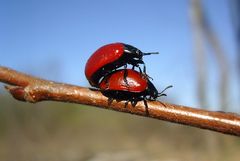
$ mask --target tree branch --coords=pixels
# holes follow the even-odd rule
[[[108,98],[104,96],[98,91],[93,91],[87,88],[45,80],[21,73],[11,69],[4,67],[0,66],[0,81],[10,85],[5,86],[7,90],[11,93],[13,97],[19,100],[24,101],[35,103],[41,101],[48,100],[66,102],[76,103],[94,106],[102,108],[144,116],[158,119],[187,125],[233,135],[240,136],[240,116],[234,113],[216,112],[198,109],[156,101],[148,101],[148,112],[147,114],[145,106],[142,101],[138,102],[136,106],[132,107],[129,103],[126,107],[124,101],[119,102],[114,100],[110,105],[108,102]]]

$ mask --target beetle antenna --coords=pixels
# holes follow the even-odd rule
[[[168,89],[173,87],[174,86],[170,85],[168,86],[163,90],[159,93],[158,94],[159,98],[161,96],[168,96],[162,92],[164,92]]]
[[[147,53],[141,53],[144,55],[142,56],[154,54],[159,54],[159,52],[151,52]]]

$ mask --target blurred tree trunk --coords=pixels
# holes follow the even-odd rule
[[[207,82],[207,69],[206,58],[204,50],[204,41],[203,32],[204,32],[201,26],[202,26],[202,12],[199,1],[197,0],[192,0],[191,3],[191,19],[193,32],[193,36],[195,55],[196,68],[197,84],[197,91],[198,101],[201,107],[208,107],[207,101],[207,97],[206,92],[207,86],[206,80]]]
[[[219,98],[220,108],[224,111],[228,109],[228,103],[229,97],[228,93],[229,77],[229,64],[226,52],[223,48],[216,34],[212,28],[211,28],[206,20],[206,18],[204,22],[203,21],[203,26],[205,30],[206,37],[215,52],[213,52],[215,55],[216,60],[217,60],[220,77],[219,84],[219,95],[218,100]]]
[[[197,64],[198,86],[199,92],[198,90],[199,101],[201,105],[202,106],[207,105],[206,94],[207,96],[206,82],[207,80],[206,67],[202,67],[206,65],[206,59],[201,55],[205,54],[203,52],[204,47],[203,44],[204,40],[208,40],[206,42],[210,44],[214,51],[213,53],[216,59],[218,66],[220,78],[219,81],[219,96],[218,98],[220,106],[222,110],[227,110],[228,106],[228,96],[229,74],[229,67],[227,55],[223,48],[217,35],[209,24],[205,13],[203,8],[201,4],[201,0],[192,0],[191,7],[192,21],[195,38],[194,40],[196,45],[196,54]],[[201,33],[201,36],[197,36],[195,35],[200,35]],[[201,71],[201,70],[205,70],[206,71]]]
[[[215,53],[215,57],[219,66],[220,79],[219,80],[220,91],[218,91],[219,95],[218,100],[221,105],[221,109],[226,110],[227,106],[227,96],[228,74],[228,68],[227,59],[225,58],[225,54],[216,35],[210,27],[205,16],[206,16],[200,0],[191,0],[191,6],[190,4],[191,14],[191,18],[193,33],[193,40],[195,44],[195,51],[196,65],[197,85],[197,89],[198,99],[200,106],[205,107],[209,107],[207,97],[208,91],[207,87],[208,75],[207,60],[205,51],[206,43],[209,43],[212,48],[213,48]],[[215,156],[220,147],[217,144],[217,138],[211,134],[207,134],[205,139],[207,146],[209,152],[214,156]],[[214,157],[210,160],[217,160]]]
[[[240,1],[238,0],[233,0],[228,2],[230,2],[230,9],[232,14],[232,18],[233,26],[236,37],[236,43],[237,49],[236,47],[237,53],[237,68],[239,79],[239,89],[240,87]]]

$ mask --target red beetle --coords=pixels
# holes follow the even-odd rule
[[[166,87],[163,91],[159,93],[152,83],[147,77],[140,73],[131,69],[120,69],[122,70],[117,70],[112,73],[111,73],[104,78],[99,84],[100,91],[112,101],[113,99],[122,100],[127,100],[127,102],[125,103],[131,102],[133,106],[135,106],[137,102],[143,100],[145,104],[145,105],[147,109],[147,105],[146,100],[155,100],[158,98],[156,97],[165,96],[167,95],[163,93],[167,88],[173,87],[171,86]]]
[[[120,67],[125,66],[129,64],[133,65],[133,70],[135,66],[136,67],[139,67],[140,72],[142,70],[141,69],[138,64],[143,64],[144,66],[143,71],[144,69],[144,73],[146,72],[145,65],[142,59],[143,55],[157,54],[157,52],[149,53],[144,53],[142,52],[138,49],[130,45],[129,45],[122,43],[111,43],[113,44],[108,44],[104,46],[103,46],[93,53],[93,55],[89,58],[85,67],[85,74],[90,84],[95,87],[98,87],[100,79]]]

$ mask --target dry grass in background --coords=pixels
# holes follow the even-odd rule
[[[239,151],[240,145],[240,141],[238,137],[231,136],[208,131],[165,122],[137,116],[83,106],[64,103],[56,103],[44,102],[36,104],[23,103],[12,99],[11,97],[1,94],[0,101],[1,102],[0,109],[0,160],[11,161],[11,160],[26,161],[36,161],[40,160],[51,161],[79,161],[83,160],[94,161],[118,161],[122,160],[129,161],[135,160],[170,161],[227,161],[238,161],[240,156]]]

